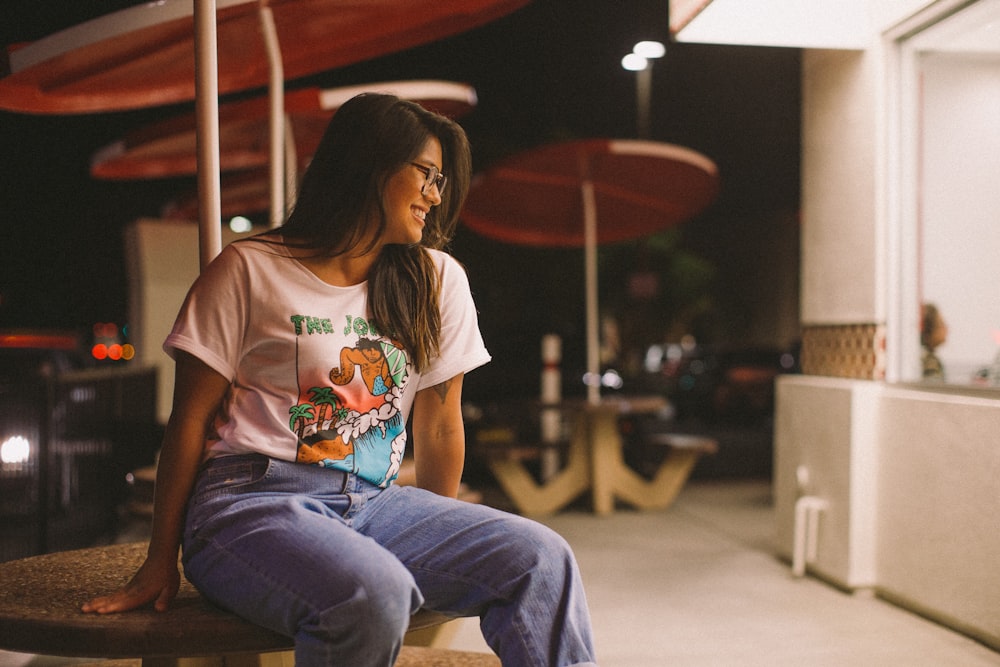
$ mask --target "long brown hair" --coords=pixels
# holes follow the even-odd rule
[[[318,256],[334,256],[358,250],[368,252],[373,246],[358,248],[369,234],[369,220],[379,220],[373,245],[387,226],[382,194],[390,177],[417,157],[432,136],[442,144],[443,168],[449,179],[440,203],[427,216],[421,242],[416,245],[385,245],[368,276],[369,316],[383,333],[402,343],[419,371],[439,352],[440,329],[440,280],[426,248],[443,249],[451,239],[469,186],[471,167],[470,147],[464,131],[456,122],[427,110],[413,102],[382,94],[362,94],[344,103],[332,118],[302,179],[296,205],[280,232],[288,245],[312,250]]]

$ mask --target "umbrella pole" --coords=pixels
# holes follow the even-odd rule
[[[540,397],[542,405],[540,416],[540,432],[543,445],[541,460],[541,481],[549,481],[559,472],[559,452],[556,445],[562,438],[562,411],[557,407],[562,398],[560,365],[561,357],[561,338],[555,334],[545,334],[541,342],[541,356],[543,364],[540,381]]]
[[[588,179],[583,180],[582,189],[584,216],[586,310],[587,364],[587,400],[592,406],[600,403],[600,378],[598,304],[597,227],[596,206],[593,183]]]
[[[216,7],[216,0],[195,0],[194,14],[195,42],[195,78],[197,126],[196,135],[198,166],[200,267],[204,268],[221,250],[221,197],[218,101],[218,69]]]
[[[273,229],[281,225],[285,217],[284,144],[284,79],[282,58],[278,36],[272,9],[266,5],[265,0],[259,0],[259,11],[264,39],[270,68],[269,89],[270,111],[270,193],[271,202],[270,225]]]
[[[290,117],[286,114],[284,119],[285,131],[284,141],[285,145],[284,161],[285,167],[285,211],[286,215],[291,211],[295,204],[297,193],[298,171],[298,159],[293,126]]]

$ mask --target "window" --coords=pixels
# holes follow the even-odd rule
[[[915,254],[914,264],[901,259],[904,288],[899,289],[902,355],[898,379],[909,381],[924,379],[922,359],[930,352],[940,361],[945,384],[1000,386],[1000,199],[1000,0],[980,0],[967,4],[899,41],[900,143],[899,192],[904,201],[900,208],[901,254]],[[921,304],[934,304],[947,327],[947,335],[923,350],[918,333],[905,323],[921,322]]]

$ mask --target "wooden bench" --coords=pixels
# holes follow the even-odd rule
[[[638,506],[651,509],[668,507],[680,492],[700,458],[707,455],[715,455],[718,451],[718,443],[715,439],[705,436],[675,433],[662,433],[646,436],[645,441],[649,445],[666,448],[666,454],[655,473],[648,487],[656,492],[648,494]]]
[[[293,667],[292,639],[250,623],[205,601],[191,584],[182,578],[181,588],[169,611],[161,613],[149,608],[108,615],[85,614],[80,611],[81,604],[94,596],[114,590],[126,583],[145,558],[147,543],[142,542],[54,553],[0,563],[0,649],[55,656],[140,659],[142,667]],[[498,667],[501,661],[492,655],[413,645],[413,638],[450,620],[442,615],[422,610],[413,617],[405,646],[396,666],[438,665],[442,667]],[[121,665],[141,664],[135,660],[125,661]]]
[[[649,480],[645,478],[625,463],[623,452],[624,443],[618,425],[620,416],[654,414],[663,408],[665,400],[654,397],[609,397],[594,405],[570,401],[559,403],[560,409],[570,411],[574,423],[565,465],[553,476],[540,482],[523,466],[525,446],[515,444],[487,449],[489,470],[520,513],[528,515],[546,515],[559,511],[586,491],[590,492],[594,514],[607,516],[614,511],[616,499],[642,510],[658,510],[668,508],[685,484],[699,457],[717,452],[717,443],[709,438],[667,433],[651,444],[669,446],[669,450]]]

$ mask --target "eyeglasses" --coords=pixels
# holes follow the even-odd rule
[[[426,196],[430,191],[432,185],[436,185],[439,195],[443,193],[448,177],[441,173],[439,169],[435,166],[426,166],[415,162],[410,164],[421,171],[425,176],[425,181],[421,189],[421,193]]]

